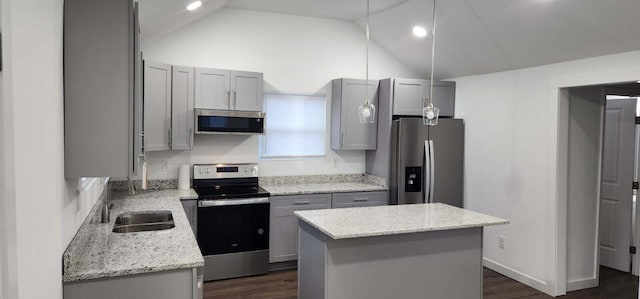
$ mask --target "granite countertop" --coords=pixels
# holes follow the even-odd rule
[[[280,177],[260,177],[260,186],[272,195],[285,195],[308,194],[331,193],[357,192],[380,191],[385,191],[389,189],[386,186],[386,180],[378,177],[366,174],[335,174],[331,175],[290,176]]]
[[[368,183],[352,182],[336,182],[332,183],[317,183],[295,184],[265,185],[260,186],[272,195],[285,195],[306,194],[329,193],[354,192],[381,191],[387,191],[385,187]]]
[[[133,196],[129,196],[122,192],[114,194],[114,199],[109,202],[114,205],[111,210],[111,221],[107,224],[88,222],[82,225],[77,234],[67,249],[63,257],[64,266],[63,281],[70,282],[127,275],[200,267],[204,265],[204,261],[186,215],[179,199],[197,198],[197,194],[192,190],[160,190],[158,191],[141,191]],[[168,230],[128,233],[112,233],[116,216],[125,212],[148,211],[158,210],[170,210],[174,216],[175,227]]]
[[[429,204],[416,204],[338,209],[311,210],[294,212],[297,217],[334,239],[342,239],[414,233],[478,227],[491,225],[508,224],[507,220],[463,209],[440,203],[431,203]]]

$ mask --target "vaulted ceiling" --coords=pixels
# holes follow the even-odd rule
[[[437,4],[436,78],[448,78],[522,68],[603,55],[640,50],[640,0],[440,0]],[[203,1],[203,7],[194,13],[185,11],[186,0],[140,0],[143,39],[152,40],[190,23],[214,11],[226,7],[337,19],[352,22],[364,30],[366,0],[213,0]],[[426,77],[430,65],[431,35],[421,39],[412,35],[411,30],[415,24],[430,28],[433,0],[371,0],[371,38],[410,68]]]

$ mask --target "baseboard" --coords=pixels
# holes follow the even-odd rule
[[[573,291],[590,288],[596,287],[600,284],[599,283],[598,279],[592,277],[590,278],[586,278],[573,280],[569,280],[567,283],[567,292]]]
[[[284,270],[297,269],[297,260],[293,260],[295,261],[278,262],[269,264],[269,271],[271,272]]]
[[[548,284],[540,280],[518,271],[508,267],[500,264],[494,261],[487,258],[483,258],[483,265],[488,268],[492,270],[515,280],[526,285],[536,289],[547,294],[551,296],[555,296],[554,292]]]

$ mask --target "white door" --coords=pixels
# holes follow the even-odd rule
[[[625,99],[621,100],[608,100],[606,106],[603,153],[601,198],[600,207],[600,264],[612,268],[626,272],[630,272],[630,256],[629,249],[631,245],[633,178],[634,158],[636,99]]]

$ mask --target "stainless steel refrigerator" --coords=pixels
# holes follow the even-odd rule
[[[463,169],[464,147],[464,124],[462,119],[441,118],[436,126],[424,126],[421,118],[406,118],[393,119],[391,128],[390,169],[390,204],[433,203],[438,202],[460,207],[463,205]]]

